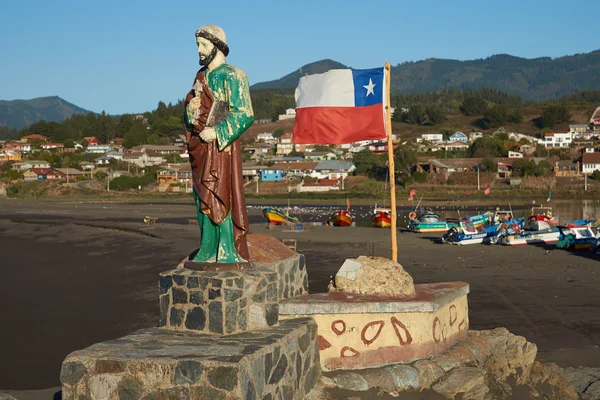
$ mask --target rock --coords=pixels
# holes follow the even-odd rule
[[[333,379],[338,388],[343,389],[354,391],[368,391],[369,387],[367,380],[357,373],[351,372],[345,372],[338,375]]]
[[[403,268],[400,264],[386,258],[380,257],[370,257],[362,256],[355,259],[350,259],[346,261],[335,277],[335,290],[365,295],[375,295],[401,297],[415,297],[414,283],[412,278]]]
[[[371,369],[362,371],[362,376],[366,379],[369,388],[377,388],[382,390],[387,393],[396,393],[396,387],[394,379],[388,370],[381,368],[376,369]]]
[[[432,360],[420,360],[413,365],[417,371],[420,387],[424,389],[428,388],[435,382],[444,375],[445,371]]]
[[[446,376],[442,378],[439,382],[433,385],[432,389],[444,396],[448,398],[454,398],[461,393],[468,393],[476,389],[480,386],[484,385],[485,375],[485,371],[475,367],[461,367],[454,370]]]
[[[537,346],[529,342],[523,337],[514,335],[504,328],[497,328],[490,331],[481,331],[479,337],[485,340],[489,343],[491,349],[490,354],[485,363],[486,370],[498,381],[505,381],[509,375],[513,375],[516,379],[516,383],[520,385],[526,384],[529,374],[537,353]]]
[[[536,392],[540,394],[542,398],[567,400],[574,399],[579,399],[580,393],[582,399],[596,399],[600,398],[600,386],[596,388],[598,392],[592,397],[585,397],[586,394],[589,395],[590,383],[593,377],[589,376],[583,379],[583,384],[578,387],[578,389],[561,374],[558,368],[535,361],[533,364],[530,372],[528,384],[534,388]]]
[[[10,395],[6,393],[0,393],[0,400],[17,400],[17,399]],[[0,184],[1,186],[1,182]]]
[[[394,365],[383,368],[388,371],[394,380],[395,387],[399,391],[407,390],[417,388],[420,386],[419,381],[419,376],[417,370],[413,367],[409,365]]]

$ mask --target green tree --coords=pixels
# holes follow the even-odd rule
[[[486,157],[486,158],[483,159],[481,166],[483,171],[490,172],[496,172],[497,170],[497,163],[495,162],[491,159]]]
[[[427,116],[425,107],[418,104],[411,107],[408,112],[404,114],[405,116],[405,122],[411,124],[415,124],[419,125],[423,124],[426,120]]]
[[[279,138],[285,133],[283,128],[276,128],[273,132],[273,137],[278,138]]]
[[[521,111],[522,110],[516,109],[509,113],[509,114],[507,118],[507,121],[513,123],[521,123],[523,120],[523,115]]]
[[[568,109],[564,106],[560,105],[550,105],[545,107],[542,113],[541,119],[541,123],[543,128],[552,128],[557,125],[562,123],[569,122],[570,116]]]
[[[533,174],[538,177],[545,176],[551,173],[553,169],[552,165],[545,160],[541,160],[534,168]]]
[[[418,151],[411,145],[407,144],[398,146],[394,153],[394,157],[395,167],[396,171],[407,175],[411,175],[412,170],[416,165],[418,161]]]
[[[433,125],[436,125],[444,122],[446,118],[445,114],[443,112],[440,107],[434,106],[428,106],[426,109],[426,113],[428,121]]]
[[[539,144],[536,147],[534,154],[535,157],[546,157],[548,156],[548,152],[544,146]]]
[[[487,108],[484,113],[484,117],[481,121],[484,128],[487,129],[496,127],[500,127],[506,123],[508,119],[508,110],[503,106],[499,105],[495,105]]]
[[[493,138],[490,136],[483,136],[472,143],[469,148],[469,153],[471,157],[475,158],[498,157],[505,155],[502,139],[501,141],[499,138]]]
[[[66,138],[64,142],[64,147],[67,148],[73,148],[75,147],[75,143],[73,139],[69,138]]]
[[[513,176],[520,177],[532,176],[535,172],[536,166],[535,162],[523,159],[519,159],[514,162],[512,166],[513,170]]]
[[[460,110],[463,115],[470,116],[475,116],[483,114],[487,108],[487,104],[485,100],[481,97],[476,95],[467,95],[460,106]]]
[[[381,178],[385,176],[386,164],[385,157],[376,155],[367,149],[362,151],[354,154],[352,160],[356,167],[355,174],[358,175],[366,175],[373,178],[377,177]]]

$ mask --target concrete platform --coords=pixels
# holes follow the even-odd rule
[[[64,361],[61,373],[63,399],[190,399],[303,399],[316,384],[320,371],[316,324],[311,318],[284,321],[277,327],[234,335],[220,336],[190,332],[180,332],[156,328],[141,330],[122,338],[93,345],[85,349],[73,352]]]
[[[408,362],[437,355],[441,353],[466,336],[469,325],[467,295],[469,291],[469,284],[462,282],[445,282],[415,285],[416,295],[413,299],[355,295],[339,292],[322,293],[302,296],[281,301],[279,311],[280,320],[302,317],[313,317],[317,323],[319,332],[318,336],[322,367],[326,371],[342,369],[357,369],[378,367],[396,363]]]

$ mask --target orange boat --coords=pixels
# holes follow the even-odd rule
[[[391,209],[383,208],[375,208],[374,213],[372,217],[372,222],[375,227],[384,228],[389,228],[391,225]]]
[[[347,226],[351,226],[353,222],[353,218],[349,211],[341,210],[337,210],[332,216],[333,225],[342,227]]]

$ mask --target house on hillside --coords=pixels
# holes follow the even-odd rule
[[[523,153],[513,151],[509,151],[508,154],[508,158],[515,159],[519,158],[523,158],[524,157]]]
[[[256,141],[261,141],[270,144],[276,144],[278,141],[273,135],[271,132],[266,132],[262,133],[259,133],[256,138]]]
[[[50,168],[31,168],[29,169],[23,173],[24,179],[26,181],[41,181],[46,180],[46,176],[48,172],[52,171],[52,169]]]
[[[535,145],[541,141],[538,138],[531,136],[523,134],[517,133],[509,133],[508,138],[515,141],[515,142],[519,142],[522,140],[524,140]]]
[[[507,179],[511,177],[512,175],[513,169],[512,165],[515,160],[516,159],[498,159],[497,162],[497,178],[503,179]]]
[[[466,150],[469,148],[469,144],[465,142],[459,141],[455,141],[451,142],[449,141],[448,143],[444,143],[439,145],[440,149],[444,149],[447,151],[453,151]]]
[[[555,163],[554,170],[555,176],[560,177],[575,177],[580,176],[580,167],[579,162],[575,162],[567,160],[563,161],[558,161]]]
[[[32,151],[32,147],[30,143],[24,142],[12,141],[10,144],[13,150],[23,153],[27,153]]]
[[[21,154],[15,151],[11,150],[2,150],[4,151],[0,151],[0,163],[4,162],[13,161],[20,161],[21,159]]]
[[[276,146],[276,155],[279,156],[284,156],[290,154],[294,148],[293,138],[293,134],[291,133],[284,133],[280,138],[279,142]]]
[[[90,177],[91,173],[89,172],[81,171],[77,169],[73,168],[56,168],[52,171],[47,174],[53,174],[53,178],[69,180],[73,180],[82,177]]]
[[[499,128],[491,134],[493,135],[491,136],[496,136],[498,134],[508,134],[508,133],[505,128],[501,127]]]
[[[96,165],[93,163],[84,161],[79,163],[79,168],[83,171],[93,171],[96,169]]]
[[[292,108],[290,108],[286,110],[285,114],[280,114],[278,118],[281,122],[281,120],[291,119],[295,119],[296,115],[296,110]]]
[[[131,151],[136,152],[145,152],[149,154],[154,153],[151,155],[160,155],[177,154],[181,154],[182,150],[181,146],[167,145],[160,145],[145,144],[141,145],[132,147]]]
[[[331,161],[321,161],[314,167],[314,171],[311,175],[312,177],[333,179],[336,180],[340,178],[344,179],[356,169],[356,167],[353,162],[349,161],[329,160]]]
[[[592,152],[590,153],[584,153],[582,157],[582,173],[587,174],[591,174],[595,171],[600,169],[600,152]]]
[[[261,171],[269,168],[268,166],[254,165],[244,164],[242,167],[242,175],[246,181],[251,181],[257,179],[259,179],[261,175]]]
[[[519,148],[520,152],[524,154],[525,155],[531,155],[535,153],[536,149],[536,147],[532,145],[521,145]]]
[[[109,152],[113,150],[113,146],[111,145],[102,145],[96,144],[98,145],[88,146],[85,151],[86,154],[104,154]]]
[[[544,143],[543,143],[546,148],[553,148],[568,147],[572,142],[572,133],[546,133],[544,136]]]
[[[458,131],[453,134],[453,135],[449,137],[448,142],[461,142],[466,143],[469,141],[468,136],[463,133],[459,131]]]
[[[89,147],[90,146],[96,146],[100,144],[97,138],[95,137],[84,137],[81,142],[82,143],[83,141],[87,141]]]
[[[569,127],[569,133],[571,133],[577,136],[579,134],[583,134],[590,130],[590,125],[588,124],[570,124]]]
[[[11,165],[11,169],[23,171],[25,171],[31,168],[51,168],[51,164],[49,162],[37,160],[26,160],[20,162],[14,163]]]
[[[309,152],[304,155],[304,158],[307,160],[319,161],[330,160],[334,160],[337,158],[336,153],[324,151],[326,152],[320,152],[312,151],[314,152]]]
[[[26,143],[31,143],[35,141],[39,141],[46,142],[48,138],[46,136],[39,134],[29,134],[31,135],[24,136],[20,138],[20,140]]]
[[[300,176],[302,177],[307,176],[311,176],[314,172],[319,162],[282,162],[278,163],[275,163],[272,168],[277,171],[283,171],[283,177]]]
[[[40,148],[44,150],[51,150],[60,149],[64,148],[64,143],[56,143],[48,141],[47,141],[41,145]]]
[[[415,167],[415,171],[439,176],[446,181],[451,173],[461,173],[475,170],[476,166],[480,164],[482,160],[481,158],[454,158],[438,159],[426,157],[419,157],[419,158]]]
[[[110,139],[109,144],[113,145],[122,146],[124,141],[124,139],[119,137],[115,137],[115,138]]]
[[[271,182],[282,181],[284,177],[284,171],[280,169],[276,169],[273,165],[273,167],[269,167],[260,171],[260,179],[265,182]]]
[[[443,134],[441,133],[425,133],[427,134],[422,134],[420,138],[417,138],[417,143],[419,143],[422,141],[426,141],[432,143],[439,143],[443,141]]]
[[[156,156],[148,154],[144,151],[134,151],[128,153],[124,155],[123,160],[125,162],[136,165],[139,167],[143,167],[157,165],[167,162],[165,158],[161,156]]]

